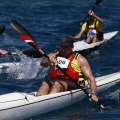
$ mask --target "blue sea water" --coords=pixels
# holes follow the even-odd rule
[[[40,48],[44,50],[47,53],[53,52],[58,44],[60,36],[68,35],[72,35],[86,15],[88,10],[92,8],[95,2],[95,0],[44,0],[0,0],[0,24],[4,24],[6,28],[5,33],[0,36],[0,48],[5,49],[9,51],[19,51],[31,48],[30,46],[23,41],[15,34],[10,25],[11,19],[14,19],[24,26],[31,34],[34,38],[38,44]],[[115,120],[120,120],[120,83],[119,83],[107,90],[99,94],[100,101],[106,105],[112,106],[112,109],[106,110],[99,110],[95,103],[91,104],[87,98],[80,102],[65,108],[45,114],[26,119],[28,120],[110,120],[108,119]],[[5,74],[0,74],[0,94],[10,93],[15,91],[24,92],[29,92],[36,91],[44,78],[47,74],[47,69],[39,68],[36,64],[42,59],[34,59],[19,55],[10,55],[0,58],[0,63],[7,62],[21,62],[21,67],[15,73]],[[102,46],[97,50],[85,56],[89,62],[94,75],[96,77],[120,71],[120,32],[116,37]],[[103,18],[104,22],[104,33],[115,31],[120,31],[120,0],[103,0],[95,9],[96,14]]]

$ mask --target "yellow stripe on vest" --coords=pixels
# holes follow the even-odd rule
[[[79,77],[78,82],[86,80],[85,79],[85,77],[82,72],[78,64],[77,59],[80,54],[78,53],[77,52],[74,58],[71,63],[72,68],[77,72],[79,72],[79,75],[80,79]]]

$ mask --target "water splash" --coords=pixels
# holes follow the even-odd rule
[[[39,63],[38,59],[29,58],[24,55],[19,56],[21,57],[21,59],[19,65],[17,67],[16,71],[14,73],[14,77],[16,77],[18,79],[32,79],[36,77],[38,72],[40,68],[40,65],[37,63]]]
[[[48,75],[48,72],[49,68],[45,68],[41,66],[39,70],[37,78],[41,79],[46,78],[44,77]]]
[[[105,97],[112,99],[114,99],[118,101],[119,104],[120,102],[120,89],[116,90],[115,92],[109,93],[109,95]]]
[[[13,45],[13,42],[9,35],[8,35],[5,33],[3,33],[3,37],[4,39],[3,44],[9,45],[7,44],[9,43],[11,45]]]

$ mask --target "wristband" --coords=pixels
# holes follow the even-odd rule
[[[97,95],[96,92],[92,92],[91,95]]]

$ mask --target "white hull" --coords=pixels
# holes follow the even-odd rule
[[[0,63],[0,74],[7,73],[12,73],[19,68],[19,63]]]
[[[70,91],[47,95],[36,97],[32,95],[25,93],[20,93],[16,92],[8,94],[2,95],[0,97],[0,120],[20,120],[35,116],[55,110],[68,106],[79,101],[83,99],[86,94],[82,91],[79,89],[71,91]],[[120,81],[120,72],[119,72],[112,74],[96,78],[97,85],[98,91],[99,92],[103,91],[106,89],[107,89],[116,83]],[[87,84],[86,86],[86,90],[89,90],[89,88]]]
[[[73,51],[83,51],[91,49],[99,46],[107,41],[108,41],[117,35],[118,31],[114,31],[114,32],[105,33],[104,36],[104,40],[102,41],[91,44],[87,44],[85,41],[85,40],[80,41],[76,42],[74,42],[74,47]]]

